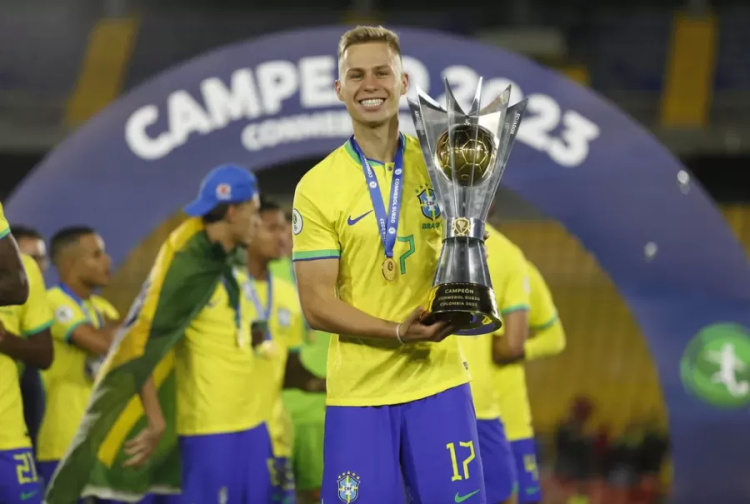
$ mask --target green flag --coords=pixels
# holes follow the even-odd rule
[[[231,302],[236,305],[240,295],[240,289],[233,275],[233,268],[239,259],[238,254],[226,254],[220,246],[209,241],[200,218],[185,221],[163,244],[147,280],[135,301],[99,374],[85,415],[77,434],[49,484],[45,500],[46,504],[73,504],[80,496],[95,496],[100,498],[136,502],[146,493],[177,493],[180,487],[180,459],[177,447],[176,418],[176,392],[173,347],[182,337],[191,321],[207,303],[219,282],[224,280]],[[123,452],[124,443],[138,433],[147,424],[138,393],[148,378],[153,374],[167,426],[157,449],[147,464],[139,469],[121,467],[127,457]]]

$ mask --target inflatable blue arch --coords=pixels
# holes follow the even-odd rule
[[[740,346],[748,341],[741,328],[750,325],[750,270],[746,256],[706,194],[671,154],[640,126],[596,94],[522,57],[493,47],[431,31],[399,29],[411,82],[436,97],[443,94],[442,79],[447,77],[460,100],[469,100],[479,75],[484,77],[484,96],[495,95],[509,83],[514,85],[514,100],[529,97],[528,110],[503,183],[561,223],[591,251],[616,284],[641,326],[656,362],[669,413],[674,467],[674,503],[694,504],[741,502],[750,468],[748,394],[725,397],[730,384],[710,380],[711,364],[701,352],[729,333],[709,329],[720,323],[736,324],[729,338]],[[7,203],[8,212],[48,234],[70,223],[85,223],[103,231],[116,267],[152,230],[194,196],[201,177],[214,165],[236,161],[258,171],[297,159],[321,157],[340,145],[351,132],[349,118],[331,90],[336,71],[335,49],[343,28],[334,26],[281,33],[225,47],[163,72],[116,101],[49,154],[20,185]],[[743,383],[741,360],[715,364],[715,371],[727,370],[735,385]],[[412,127],[404,102],[404,124]]]

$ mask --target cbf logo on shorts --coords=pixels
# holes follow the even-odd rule
[[[355,473],[348,471],[338,476],[338,495],[340,500],[348,504],[356,501],[358,497],[360,481],[360,477]]]
[[[681,378],[686,388],[705,402],[722,408],[739,408],[750,404],[750,334],[747,328],[737,324],[723,323],[709,326],[700,331],[688,346],[681,360]]]

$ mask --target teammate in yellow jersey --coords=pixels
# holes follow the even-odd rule
[[[22,371],[20,382],[21,392],[23,401],[24,417],[33,446],[35,445],[39,429],[44,415],[45,397],[40,370],[33,366],[24,365]],[[43,237],[37,230],[30,227],[19,225],[11,225],[12,235],[16,239],[20,252],[35,260],[43,276],[49,266],[46,244]]]
[[[407,92],[409,80],[402,67],[398,35],[381,27],[358,27],[344,34],[339,45],[339,76],[334,89],[352,117],[354,135],[304,176],[296,188],[293,213],[294,261],[304,317],[312,328],[332,333],[328,361],[323,502],[396,503],[405,501],[404,487],[414,501],[438,504],[450,502],[485,503],[486,499],[468,372],[456,338],[444,339],[456,329],[445,323],[426,325],[421,321],[441,248],[442,221],[417,139],[399,133],[399,99]]]
[[[253,342],[258,352],[252,392],[260,394],[262,415],[270,431],[274,458],[269,461],[274,489],[274,502],[292,503],[295,499],[295,482],[290,462],[293,435],[291,419],[282,402],[282,388],[295,387],[309,390],[315,387],[324,387],[325,381],[317,378],[304,368],[299,361],[299,350],[306,329],[302,316],[295,285],[269,271],[269,264],[282,256],[285,237],[285,219],[282,209],[272,201],[261,198],[260,211],[261,224],[255,237],[248,249],[248,269],[251,279],[245,290],[255,309],[254,326]]]
[[[526,262],[530,285],[529,337],[524,346],[524,350],[514,363],[502,366],[495,372],[495,382],[500,402],[500,410],[514,457],[518,481],[518,500],[522,503],[537,503],[542,501],[536,456],[536,449],[526,386],[523,362],[557,354],[563,351],[565,344],[565,334],[550,292],[541,274],[531,262]]]
[[[19,305],[25,303],[29,295],[29,288],[27,275],[21,259],[18,247],[16,241],[12,235],[8,222],[5,217],[2,205],[0,203],[0,306]]]
[[[190,503],[237,502],[242,503],[272,503],[273,489],[268,460],[273,458],[271,439],[263,417],[255,367],[258,363],[252,347],[251,328],[254,312],[252,301],[242,293],[249,280],[246,267],[236,265],[221,274],[210,298],[200,306],[186,310],[174,292],[185,289],[198,289],[212,278],[210,271],[230,264],[235,256],[254,239],[258,226],[259,191],[256,177],[245,169],[234,165],[224,165],[214,169],[204,178],[197,198],[185,207],[185,213],[191,217],[170,239],[171,246],[177,248],[171,259],[158,259],[154,270],[164,278],[150,287],[138,321],[152,313],[152,324],[176,324],[175,317],[190,318],[184,334],[175,346],[175,365],[177,389],[177,424],[181,461],[181,502]],[[166,427],[153,378],[142,388],[141,397],[149,425],[125,446],[132,457],[126,465],[143,465],[153,453]],[[159,303],[159,310],[155,312],[154,303]],[[195,293],[200,300],[206,294]]]
[[[29,295],[24,305],[0,307],[0,502],[10,504],[41,504],[43,497],[42,481],[37,471],[30,440],[24,420],[20,388],[18,363],[45,369],[53,362],[53,350],[49,330],[52,323],[52,317],[47,301],[45,284],[39,268],[31,257],[23,255],[22,260],[29,283]]]
[[[471,388],[477,417],[477,424],[488,503],[495,504],[513,501],[517,477],[513,455],[500,416],[500,405],[494,378],[496,363],[506,361],[512,356],[521,355],[528,332],[529,288],[526,260],[521,250],[490,225],[485,225],[490,237],[486,242],[489,271],[499,310],[503,318],[503,327],[500,333],[472,337],[458,337],[472,376]]]
[[[111,263],[101,236],[92,228],[76,226],[62,229],[53,236],[50,248],[53,263],[58,273],[60,284],[49,289],[47,295],[54,319],[51,330],[55,353],[54,364],[42,374],[46,393],[46,412],[39,430],[37,442],[37,458],[42,476],[48,482],[73,439],[87,407],[100,361],[107,353],[114,336],[119,315],[113,305],[93,292],[109,284]]]

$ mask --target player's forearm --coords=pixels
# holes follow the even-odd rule
[[[498,365],[507,364],[524,358],[524,347],[528,334],[528,310],[517,310],[506,315],[504,320],[505,328],[505,332],[503,336],[494,339],[493,348],[493,361]]]
[[[16,336],[6,332],[0,339],[0,352],[15,360],[36,368],[43,369],[49,368],[53,359],[53,348],[50,336],[48,331],[43,332],[47,334],[36,334],[27,339]]]
[[[354,336],[384,340],[396,340],[396,331],[397,323],[371,316],[359,310],[331,295],[306,301],[302,299],[303,312],[309,326],[313,329],[328,332],[334,334],[344,334]]]
[[[87,323],[76,328],[71,335],[71,341],[77,346],[93,356],[103,356],[107,355],[113,341],[117,326],[108,324],[102,328],[97,329]]]
[[[145,383],[140,392],[140,397],[148,424],[151,429],[159,431],[163,431],[166,425],[162,410],[159,401],[158,392],[152,375]]]
[[[325,379],[319,378],[307,369],[302,362],[298,352],[294,352],[289,354],[287,361],[284,377],[283,388],[287,389],[292,388],[296,388],[308,392],[320,392],[322,393],[326,391],[326,383]]]
[[[0,240],[0,306],[15,305],[21,305],[27,301],[29,293],[28,279],[20,257],[16,243],[12,236],[8,235]]]
[[[566,343],[566,339],[564,329],[560,321],[556,320],[553,324],[541,330],[537,331],[533,338],[527,340],[524,347],[524,351],[526,360],[532,360],[556,355],[560,353],[565,349]]]

